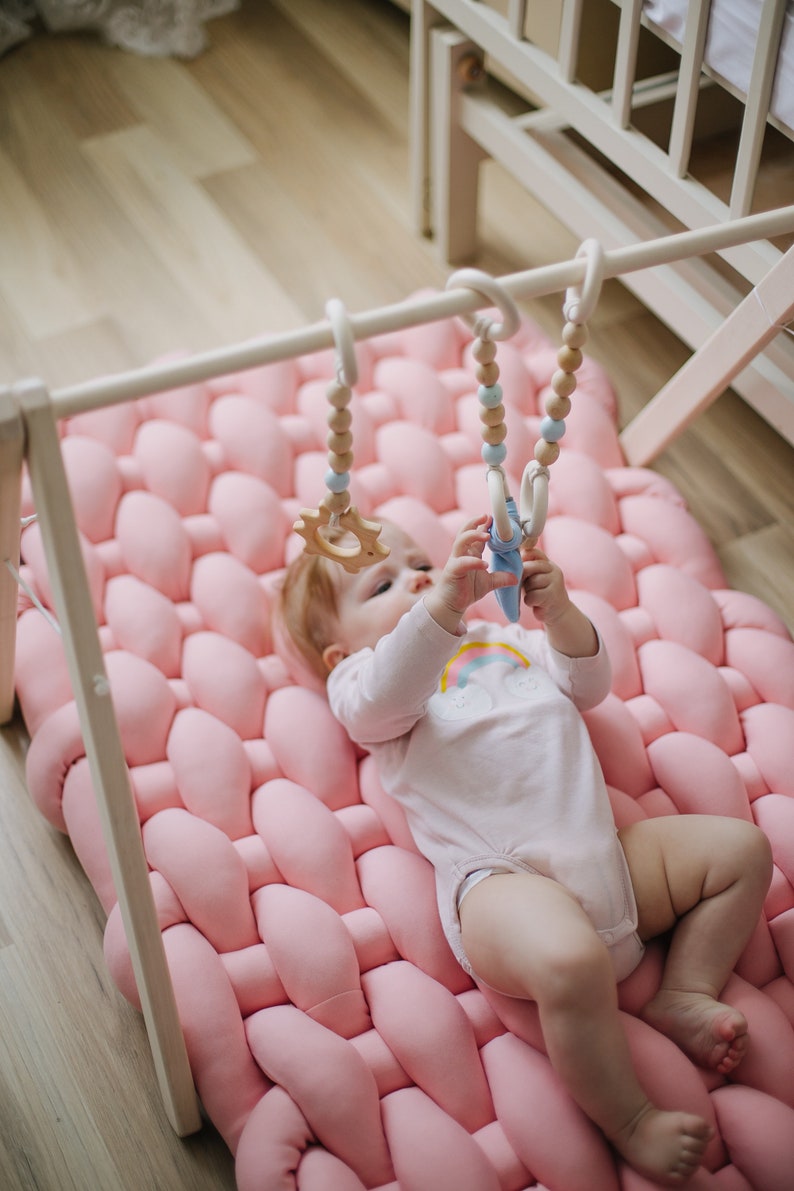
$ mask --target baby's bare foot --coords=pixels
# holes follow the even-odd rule
[[[648,1103],[627,1126],[609,1139],[629,1165],[642,1174],[661,1185],[674,1187],[681,1186],[689,1180],[701,1164],[702,1157],[712,1133],[711,1127],[700,1117],[685,1113],[661,1111]]]
[[[732,1072],[745,1055],[749,1039],[746,1019],[739,1011],[704,994],[660,989],[656,996],[645,1006],[641,1015],[646,1022],[670,1038],[699,1065],[713,1069],[724,1075]]]

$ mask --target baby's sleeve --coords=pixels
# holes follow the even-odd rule
[[[573,658],[559,652],[549,644],[545,630],[528,630],[516,625],[512,625],[508,628],[513,632],[532,658],[546,671],[561,691],[570,698],[579,711],[586,711],[596,706],[605,699],[611,688],[612,673],[608,654],[601,635],[595,629],[598,642],[598,652],[590,657]]]
[[[435,622],[420,601],[401,620],[393,631],[379,641],[374,649],[363,649],[340,662],[329,675],[327,689],[330,709],[355,742],[364,746],[398,738],[409,732],[425,711],[429,700],[437,687],[441,671],[460,644],[460,637],[449,633]]]
[[[602,639],[596,630],[598,641],[598,652],[590,657],[572,658],[559,652],[546,642],[547,662],[549,673],[561,690],[569,696],[579,711],[586,711],[600,704],[610,692],[612,675],[609,657]]]

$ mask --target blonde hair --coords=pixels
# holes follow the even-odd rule
[[[333,568],[337,565],[320,556],[301,552],[288,567],[280,590],[278,606],[276,611],[278,626],[298,655],[309,668],[313,676],[325,683],[329,670],[323,657],[324,649],[333,642],[338,620],[338,604],[337,587],[334,581]]]

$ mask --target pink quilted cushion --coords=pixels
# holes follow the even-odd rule
[[[373,764],[354,749],[316,691],[294,683],[272,640],[269,615],[280,570],[300,545],[290,528],[301,504],[316,505],[323,494],[326,383],[334,361],[324,352],[76,418],[65,427],[64,452],[159,915],[196,1084],[205,1107],[234,1152],[242,1191],[518,1191],[538,1185],[570,1191],[637,1191],[648,1184],[618,1163],[601,1136],[569,1099],[547,1063],[534,1006],[479,992],[452,958],[437,920],[432,873],[413,845],[402,812],[382,791]],[[587,717],[620,824],[651,815],[698,811],[755,819],[772,840],[776,867],[765,915],[726,992],[752,1022],[753,1050],[731,1080],[697,1070],[674,1045],[635,1017],[660,977],[662,946],[658,941],[619,991],[640,1076],[659,1103],[696,1110],[716,1131],[696,1186],[746,1191],[788,1191],[794,1162],[794,646],[779,620],[759,601],[726,589],[716,556],[671,484],[647,470],[623,467],[615,430],[613,391],[601,369],[585,361],[561,458],[553,470],[545,546],[561,565],[576,596],[606,638],[614,668],[613,694]],[[453,321],[374,339],[359,347],[361,379],[354,399],[355,499],[363,513],[396,519],[442,563],[460,521],[486,504],[474,381],[467,332]],[[41,616],[29,608],[19,616],[18,694],[31,735],[27,780],[41,811],[70,839],[108,914],[106,952],[114,978],[133,1003],[136,993],[60,642]],[[508,470],[516,481],[535,441],[543,396],[556,365],[555,348],[529,321],[498,351],[509,426]],[[36,525],[22,536],[26,577],[46,603],[51,597]],[[495,599],[475,612],[497,618]]]

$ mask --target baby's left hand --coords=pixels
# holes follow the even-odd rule
[[[563,616],[571,604],[561,569],[540,550],[535,548],[522,548],[523,570],[522,588],[524,602],[532,611],[537,620],[548,628]]]
[[[562,572],[544,553],[536,548],[522,548],[522,557],[524,562],[522,586],[525,603],[531,608],[537,620],[543,624],[550,644],[560,652],[570,657],[581,658],[595,655],[599,648],[598,636],[591,622],[571,600],[568,594]]]

